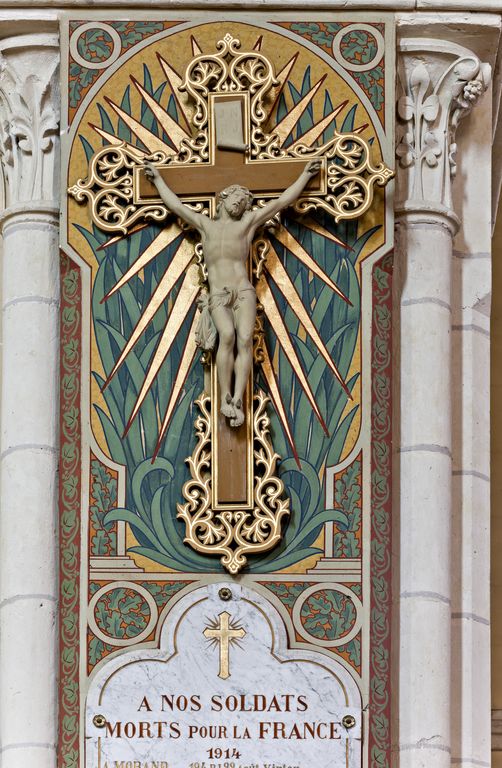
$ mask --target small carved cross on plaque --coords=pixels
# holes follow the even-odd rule
[[[231,617],[229,613],[225,611],[219,614],[219,623],[212,627],[207,627],[203,633],[206,638],[219,644],[219,671],[218,676],[223,679],[227,679],[230,675],[230,669],[229,652],[230,644],[245,636],[247,632],[241,627],[231,625]]]

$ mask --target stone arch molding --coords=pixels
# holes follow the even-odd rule
[[[333,658],[325,653],[289,647],[284,622],[274,607],[255,591],[233,583],[218,582],[198,588],[181,598],[164,618],[156,649],[148,645],[118,654],[98,670],[90,682],[85,713],[86,766],[115,765],[114,761],[165,760],[174,767],[205,759],[207,748],[218,746],[217,729],[227,728],[221,740],[221,747],[239,748],[246,745],[246,728],[249,734],[248,744],[260,742],[262,759],[272,763],[279,753],[283,762],[296,765],[302,756],[322,768],[332,765],[336,752],[347,768],[355,768],[361,762],[361,695],[351,674]],[[224,612],[240,637],[229,645],[229,676],[221,675],[221,646],[204,632],[209,628],[215,628]],[[291,732],[304,734],[305,722],[320,728],[321,738],[290,738]],[[231,599],[225,602],[220,595],[226,586],[231,592]],[[346,722],[355,719],[355,726],[348,728],[342,725]],[[141,730],[144,738],[136,738]]]

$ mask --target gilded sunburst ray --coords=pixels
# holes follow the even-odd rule
[[[280,147],[282,146],[297,124],[307,108],[311,103],[317,92],[326,79],[326,75],[324,75],[309,91],[298,103],[274,128],[274,132],[279,138]]]
[[[157,52],[157,57],[161,67],[165,75],[176,104],[178,113],[181,117],[187,130],[191,131],[189,114],[179,97],[179,89],[182,83],[182,78],[174,68]]]
[[[271,360],[270,355],[266,341],[263,346],[263,353],[262,370],[268,389],[270,396],[283,427],[288,441],[291,447],[296,463],[300,468],[300,461],[291,430],[290,423],[284,404],[275,370]]]
[[[194,284],[192,275],[187,273],[184,279],[173,307],[170,313],[160,340],[148,369],[144,382],[126,428],[126,434],[139,410],[143,401],[151,386],[161,366],[168,354],[179,330],[191,309],[200,290],[198,285]]]
[[[329,128],[331,124],[347,105],[348,101],[346,100],[339,105],[329,114],[300,137],[291,145],[290,150],[293,150],[302,144],[306,146],[313,146],[322,134]]]
[[[123,144],[122,140],[100,127],[90,122],[89,126],[112,146],[117,146]],[[143,150],[127,142],[125,143],[128,149],[132,154],[137,156],[137,161],[141,162],[147,153]]]
[[[319,234],[324,238],[330,240],[348,251],[353,252],[353,248],[320,224],[318,221],[308,217],[304,217],[302,220],[303,227]],[[349,299],[345,297],[345,300],[350,304]],[[339,290],[337,287],[332,290]]]
[[[162,129],[169,139],[176,150],[179,150],[183,139],[190,139],[191,135],[181,127],[143,87],[135,77],[131,76],[131,80],[145,102],[151,110]]]
[[[297,353],[270,287],[267,281],[263,277],[258,282],[256,287],[257,297],[264,308],[265,314],[270,324],[279,343],[283,349],[305,392],[314,411],[326,434],[328,433],[324,418],[320,412],[313,393]]]
[[[109,98],[105,96],[105,100],[114,111],[126,124],[132,132],[143,144],[149,152],[153,153],[158,151],[163,152],[172,153],[172,148],[161,139],[145,127],[138,121],[132,117]]]
[[[286,64],[276,76],[276,80],[278,84],[273,91],[273,99],[268,111],[268,120],[272,117],[276,106],[292,71],[297,61],[299,55],[297,52]]]
[[[104,385],[105,389],[118,370],[162,304],[166,299],[182,273],[188,266],[192,258],[192,254],[187,243],[183,241],[180,245],[177,252],[178,258],[174,258],[161,279],[158,286],[131,335],[107,379]],[[187,296],[187,290],[184,282],[173,307],[166,328],[168,327],[171,316],[182,317],[181,324],[190,307],[184,307],[183,302]],[[160,365],[156,366],[158,350],[151,365],[155,365],[157,371]],[[111,290],[109,297],[115,289]],[[137,412],[136,406],[133,414]]]
[[[121,278],[103,299],[104,302],[117,291],[135,275],[139,273],[145,266],[155,258],[177,238],[181,232],[180,228],[175,225],[169,225],[161,230],[161,231],[148,247],[124,274]],[[190,251],[190,257],[184,266],[187,266],[192,256]],[[176,269],[176,265],[171,264],[171,269]],[[170,290],[178,278],[176,278],[169,289]],[[117,240],[118,238],[112,239]]]
[[[198,42],[194,36],[191,36],[192,55],[195,57],[199,55],[203,52]]]
[[[176,405],[195,357],[197,351],[197,347],[195,337],[195,332],[198,320],[195,314],[190,330],[189,330],[185,347],[175,381],[161,426],[158,439],[152,459],[154,461],[158,453],[167,430]]]
[[[275,234],[276,239],[283,245],[301,262],[318,277],[322,280],[341,298],[350,305],[351,303],[347,296],[341,290],[321,268],[286,227],[279,227]],[[338,244],[343,244],[339,240]]]
[[[110,238],[98,247],[98,251],[102,251],[117,243],[135,233],[147,228],[150,225],[147,223],[137,223],[131,226],[130,230],[126,234],[122,234],[114,236]],[[101,301],[101,303],[106,300],[106,298],[112,294],[118,286],[118,283]],[[120,284],[124,284],[121,279]]]
[[[303,303],[279,257],[273,246],[270,246],[269,254],[267,256],[266,268],[275,283],[284,297],[288,302],[290,307],[314,342],[318,350],[344,389],[348,397],[352,399],[350,392],[317,331],[306,308]]]

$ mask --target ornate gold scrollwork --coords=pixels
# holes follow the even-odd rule
[[[250,93],[250,115],[253,126],[257,128],[263,123],[267,116],[264,106],[264,99],[269,90],[278,82],[275,78],[272,63],[261,53],[256,51],[240,52],[241,42],[228,33],[217,44],[218,54],[201,54],[193,59],[186,71],[180,90],[189,93],[195,101],[196,108],[193,121],[199,131],[207,128],[209,116],[208,105],[209,92],[230,93]]]
[[[326,157],[327,177],[327,191],[303,194],[293,208],[300,213],[320,208],[329,212],[337,220],[360,217],[371,206],[375,184],[384,186],[394,174],[383,162],[375,166],[371,163],[371,147],[364,138],[356,134],[335,132],[329,141],[319,146],[300,144],[284,148],[272,125],[270,132],[263,131],[268,115],[266,107],[267,98],[277,84],[272,63],[263,53],[256,51],[241,52],[239,40],[228,34],[216,44],[217,53],[197,55],[188,65],[180,90],[189,94],[196,104],[193,122],[197,130],[194,137],[181,139],[177,154],[169,155],[161,151],[148,155],[124,141],[105,147],[93,156],[88,179],[79,181],[67,191],[79,202],[89,198],[94,223],[106,231],[126,231],[139,219],[162,221],[168,212],[161,202],[134,202],[133,169],[146,159],[158,165],[167,164],[182,165],[211,162],[209,95],[214,93],[227,94],[245,93],[249,95],[249,162],[290,158]]]
[[[88,180],[79,179],[77,183],[68,189],[68,193],[74,197],[77,202],[83,202],[87,198],[91,205],[92,218],[96,225],[105,231],[112,232],[119,230],[125,233],[140,218],[161,222],[169,214],[162,202],[138,205],[134,203],[133,168],[141,164],[145,154],[123,141],[114,145],[106,146],[94,154],[91,160]],[[168,162],[169,157],[160,151],[155,154],[155,162]]]
[[[221,556],[221,564],[232,574],[236,574],[246,565],[248,554],[258,554],[270,550],[281,538],[281,526],[284,516],[289,515],[289,500],[282,497],[284,490],[284,483],[275,476],[278,455],[273,450],[269,436],[270,419],[265,411],[268,399],[260,389],[254,397],[255,405],[253,421],[255,470],[254,477],[254,504],[252,509],[213,510],[211,488],[211,420],[209,408],[210,398],[204,394],[196,401],[201,413],[195,420],[197,444],[193,454],[187,460],[192,478],[183,485],[183,494],[186,504],[178,504],[178,517],[184,521],[186,528],[185,542],[201,553]]]
[[[383,186],[395,175],[383,162],[374,167],[371,161],[369,144],[359,136],[354,134],[340,134],[336,132],[332,139],[313,153],[311,148],[299,145],[293,155],[300,156],[320,155],[327,157],[327,183],[328,191],[326,195],[302,196],[293,207],[297,212],[302,213],[320,208],[330,213],[336,221],[360,217],[370,206],[373,199],[373,188],[375,184]]]
[[[263,305],[257,301],[257,312],[254,332],[253,337],[253,357],[254,363],[259,365],[263,363],[265,359],[264,338],[264,314]]]

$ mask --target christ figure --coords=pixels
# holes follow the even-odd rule
[[[248,189],[237,184],[226,187],[217,197],[217,208],[214,220],[194,211],[183,203],[167,185],[155,166],[145,161],[145,173],[156,187],[161,198],[168,209],[198,231],[200,235],[209,284],[209,295],[206,308],[216,332],[198,333],[198,342],[207,349],[213,346],[218,338],[216,357],[217,374],[220,392],[221,411],[230,421],[231,426],[238,427],[244,422],[243,398],[253,359],[253,337],[256,314],[256,292],[249,278],[247,262],[255,232],[278,212],[296,201],[311,178],[318,173],[321,163],[320,159],[311,159],[297,179],[278,198],[267,203],[263,208],[251,210],[253,195]]]

